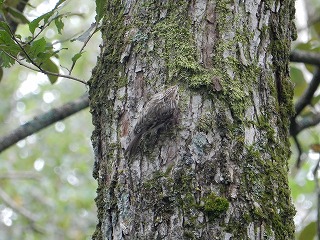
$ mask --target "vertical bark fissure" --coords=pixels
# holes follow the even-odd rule
[[[92,137],[96,161],[94,175],[99,184],[97,201],[99,222],[94,239],[214,239],[264,239],[293,238],[293,208],[290,200],[287,182],[288,134],[286,124],[291,110],[290,95],[292,91],[288,82],[288,52],[292,27],[292,16],[293,1],[246,1],[208,0],[178,1],[170,0],[156,1],[146,0],[134,1],[107,0],[106,17],[104,21],[102,53],[90,84],[91,107],[95,129]],[[124,153],[133,137],[132,132],[146,104],[154,94],[173,85],[179,85],[179,113],[176,120],[157,130],[144,135],[138,144],[137,152],[126,158]]]

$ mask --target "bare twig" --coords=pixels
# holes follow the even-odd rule
[[[36,224],[36,221],[38,221],[39,217],[35,215],[31,212],[25,208],[19,205],[4,191],[0,188],[0,197],[5,204],[12,209],[17,213],[24,217],[29,221],[32,228],[35,231],[42,234],[45,233],[45,229],[44,229]]]
[[[298,133],[307,128],[315,126],[320,122],[320,113],[317,113],[313,115],[308,117],[302,117],[304,118],[298,121],[297,120],[296,127],[296,133]]]
[[[320,69],[318,68],[317,68],[309,85],[308,86],[308,87],[299,100],[296,102],[295,107],[296,116],[310,103],[313,97],[313,96],[317,89],[320,83]]]
[[[7,193],[0,188],[0,197],[7,206],[8,206],[18,213],[26,218],[30,221],[32,222],[36,222],[38,219],[38,217],[28,210],[24,208],[19,205],[12,199],[10,197]]]
[[[87,38],[79,52],[80,53],[82,53],[84,49],[96,31],[97,29],[97,22],[94,27],[93,33],[89,35],[89,37]],[[76,63],[76,61],[73,61],[72,65],[69,71],[69,75],[70,75]]]
[[[36,180],[40,178],[40,174],[37,174],[33,172],[7,172],[5,173],[1,173],[0,176],[0,180],[3,179],[23,179],[21,180],[28,179],[32,179]]]
[[[308,64],[317,65],[315,66],[320,66],[320,54],[318,53],[310,52],[299,50],[295,50],[291,52],[290,57],[290,61],[293,62],[300,62]]]
[[[19,141],[32,134],[58,121],[70,116],[79,111],[89,106],[89,101],[87,94],[72,102],[66,104],[58,108],[53,109],[49,111],[34,118],[34,119],[19,127],[12,132],[7,135],[0,138],[0,153],[6,149]]]
[[[312,79],[303,95],[299,98],[295,105],[295,116],[291,117],[290,133],[293,138],[298,149],[298,158],[296,164],[297,168],[299,168],[301,163],[301,158],[302,152],[299,141],[298,142],[297,135],[303,130],[309,127],[314,126],[320,122],[320,114],[316,114],[310,118],[304,118],[298,122],[296,118],[306,106],[310,104],[313,97],[320,83],[320,54],[304,51],[299,50],[295,50],[291,52],[290,57],[291,62],[300,62],[308,64],[312,64],[319,67],[317,67]]]
[[[297,138],[297,135],[293,135],[293,138],[295,143],[298,150],[298,157],[296,163],[296,167],[299,168],[300,168],[301,163],[302,161],[301,162],[302,150],[300,144]]]

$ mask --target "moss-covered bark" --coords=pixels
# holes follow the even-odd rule
[[[287,176],[287,160],[289,156],[288,123],[292,108],[292,88],[289,80],[288,59],[291,38],[294,33],[294,1],[237,1],[231,2],[226,0],[212,1],[207,0],[185,1],[168,0],[164,1],[131,1],[107,0],[105,17],[102,31],[104,42],[99,60],[90,83],[91,110],[95,127],[92,138],[95,155],[94,177],[98,180],[97,202],[99,222],[93,239],[293,239],[294,234],[293,217],[295,212],[290,200]],[[133,129],[146,102],[156,93],[172,85],[179,85],[179,114],[171,123],[144,136],[139,144],[137,153],[129,157],[123,154],[132,137]]]

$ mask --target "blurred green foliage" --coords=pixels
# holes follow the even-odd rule
[[[96,181],[92,178],[93,156],[90,139],[93,128],[88,108],[62,121],[55,124],[23,140],[0,154],[0,190],[6,194],[19,209],[11,209],[0,196],[0,239],[90,239],[96,224],[96,209],[94,201],[96,194]],[[4,69],[3,77],[0,86],[1,103],[0,108],[0,135],[5,135],[23,123],[42,113],[69,101],[76,99],[88,91],[86,85],[67,79],[63,79],[52,85],[46,75],[30,71],[16,64],[11,69]],[[62,11],[76,13],[63,19],[64,29],[53,27],[47,28],[43,33],[46,38],[55,43],[55,47],[66,48],[60,54],[58,65],[69,67],[73,64],[70,56],[78,52],[84,43],[75,41],[71,43],[69,40],[87,30],[95,19],[95,1],[71,0],[67,2]],[[96,57],[99,52],[100,36],[95,33],[85,50],[88,49],[78,60],[72,75],[85,80],[90,78],[92,69],[96,62]],[[52,1],[30,1],[32,7],[28,7],[25,12],[28,19],[32,20],[48,11],[52,8]],[[19,25],[17,33],[22,35],[30,33],[27,25]],[[18,211],[22,209],[26,210],[36,221],[32,221]],[[57,33],[62,30],[62,35]]]
[[[300,169],[296,169],[295,165],[297,160],[297,150],[292,140],[292,156],[289,163],[290,172],[289,179],[293,201],[296,207],[297,213],[295,218],[296,228],[296,239],[309,240],[318,239],[316,226],[317,216],[317,203],[316,186],[313,172],[317,164],[319,158],[319,154],[313,152],[310,148],[311,144],[320,144],[319,125],[303,131],[298,135],[298,139],[301,145],[303,152],[302,156],[303,162]],[[297,24],[298,34],[298,40],[293,43],[292,49],[302,50],[320,54],[320,48],[320,2],[316,0],[311,0],[307,1],[299,1],[304,3],[306,7],[306,18],[307,24]],[[295,85],[294,96],[294,101],[297,101],[302,95],[306,89],[316,67],[306,64],[295,64],[291,63],[291,79]],[[318,90],[313,98],[311,106],[305,108],[299,117],[299,121],[303,118],[320,111],[319,104],[320,96]],[[297,8],[296,16],[302,16],[301,8]]]

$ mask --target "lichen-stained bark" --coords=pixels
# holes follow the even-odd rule
[[[289,156],[288,123],[292,108],[291,102],[292,88],[289,81],[288,60],[290,42],[294,35],[294,0],[248,0],[244,1],[214,0],[107,0],[102,35],[104,40],[99,61],[90,83],[91,110],[95,127],[92,137],[95,156],[94,176],[99,184],[96,201],[99,221],[92,239],[293,239],[294,234],[293,217],[295,212],[290,199],[287,177],[287,160]],[[179,112],[170,123],[143,136],[133,154],[126,156],[125,152],[131,140],[134,127],[143,111],[146,104],[156,93],[174,85],[179,87]]]

